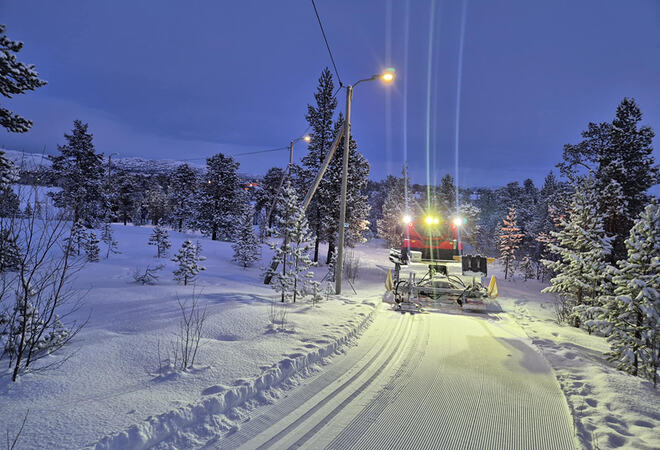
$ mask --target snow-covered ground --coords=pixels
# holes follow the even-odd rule
[[[127,430],[151,417],[182,408],[175,421],[185,415],[186,405],[212,402],[213,413],[223,414],[217,399],[222,398],[226,409],[249,400],[264,401],[276,392],[267,388],[278,386],[297,370],[302,370],[347,345],[368,322],[375,301],[353,295],[321,302],[317,308],[306,302],[288,306],[283,330],[275,331],[269,320],[275,292],[263,284],[260,266],[244,270],[231,261],[232,252],[230,243],[216,242],[200,237],[171,232],[172,255],[187,237],[202,243],[206,269],[200,275],[195,289],[209,314],[195,369],[187,373],[159,375],[157,349],[159,341],[163,353],[173,339],[181,316],[176,299],[188,300],[194,287],[177,285],[171,275],[176,263],[154,257],[157,248],[147,245],[152,228],[115,225],[114,229],[121,253],[98,263],[89,263],[77,277],[76,287],[85,293],[85,307],[77,314],[82,319],[91,314],[89,322],[68,350],[75,353],[61,368],[38,375],[30,373],[13,384],[5,373],[0,378],[0,430],[15,432],[29,408],[27,423],[21,436],[19,448],[78,448],[92,445],[104,437]],[[155,286],[135,285],[132,275],[134,268],[166,263]],[[130,435],[132,447],[142,440],[163,437],[158,429]],[[232,418],[226,417],[220,427],[231,428]],[[264,249],[264,262],[269,260],[270,252]],[[275,315],[282,313],[276,301]],[[320,279],[326,269],[318,268]]]
[[[576,432],[582,444],[587,448],[621,448],[654,449],[660,448],[660,386],[655,390],[651,382],[617,371],[602,354],[610,350],[605,338],[588,334],[583,330],[567,326],[558,326],[555,320],[553,295],[539,293],[544,285],[534,280],[524,281],[517,279],[512,282],[500,280],[499,287],[500,296],[499,301],[505,311],[509,313],[523,329],[549,362],[562,388],[574,416]]]
[[[529,376],[524,389],[532,389],[535,377],[551,391],[553,375],[564,393],[575,425],[573,432],[585,448],[660,448],[659,394],[648,382],[616,371],[601,355],[608,348],[604,338],[555,324],[551,296],[540,294],[541,285],[533,281],[499,281],[501,312],[484,317],[428,313],[417,331],[404,322],[399,329],[402,353],[394,354],[399,345],[385,343],[384,329],[376,324],[376,317],[402,317],[381,303],[385,273],[390,265],[381,241],[371,241],[348,253],[360,260],[356,296],[347,284],[341,298],[322,302],[317,308],[307,302],[288,306],[284,329],[276,331],[268,319],[276,294],[262,283],[261,268],[269,260],[270,252],[264,249],[262,263],[245,271],[231,262],[231,245],[171,231],[173,254],[185,238],[200,239],[207,262],[195,289],[208,311],[207,327],[195,369],[186,373],[158,374],[158,342],[163,350],[173,338],[180,318],[176,297],[188,299],[194,288],[177,285],[172,278],[173,262],[154,258],[156,248],[147,244],[152,228],[115,225],[114,230],[122,253],[86,266],[75,285],[87,294],[80,318],[92,313],[89,323],[70,349],[76,352],[61,368],[39,375],[29,374],[12,384],[4,374],[0,378],[0,431],[16,432],[28,408],[30,412],[18,448],[77,448],[97,445],[101,448],[141,448],[154,444],[166,449],[201,445],[222,446],[223,435],[239,437],[258,421],[266,408],[287,408],[282,392],[301,383],[300,392],[325,375],[331,384],[332,373],[346,369],[345,379],[349,379],[372,359],[368,358],[354,366],[351,354],[373,351],[374,362],[356,378],[368,380],[387,360],[406,370],[390,370],[387,378],[373,377],[373,385],[355,395],[366,406],[380,402],[380,411],[372,406],[366,414],[355,409],[353,418],[363,425],[376,410],[398,417],[387,396],[399,391],[424,395],[419,366],[431,371],[435,363],[425,359],[410,364],[410,354],[419,355],[422,343],[444,338],[449,349],[468,345],[461,354],[476,349],[474,336],[488,335],[500,341],[502,353],[481,351],[482,358],[457,359],[458,353],[438,352],[445,379],[464,382],[461,386],[482,386],[490,370],[502,379]],[[156,286],[137,286],[131,277],[135,267],[167,263]],[[483,368],[463,381],[455,374],[466,364],[499,356],[512,362]],[[340,431],[350,420],[337,415],[329,422],[341,439],[336,442],[331,433],[322,436],[331,447],[339,442],[353,442],[361,436]],[[455,342],[453,335],[441,329],[471,334],[472,344]],[[497,404],[478,413],[483,420],[497,414]],[[400,381],[415,378],[414,390]],[[326,266],[317,268],[317,280],[326,273]],[[446,403],[444,408],[460,408],[466,405]],[[383,340],[382,349],[367,345]],[[516,383],[510,383],[508,390],[516,390]],[[539,411],[530,409],[530,418]],[[523,409],[535,404],[522,403]]]

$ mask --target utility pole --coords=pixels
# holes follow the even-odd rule
[[[347,189],[348,166],[350,143],[350,134],[351,104],[353,92],[353,86],[348,84],[346,95],[346,116],[344,130],[344,147],[343,158],[342,179],[340,203],[339,233],[338,244],[338,251],[335,269],[335,283],[336,281],[335,291],[337,295],[341,294],[342,280],[342,274],[345,234],[346,205]]]

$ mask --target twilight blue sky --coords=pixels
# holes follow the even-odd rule
[[[220,151],[229,155],[284,146],[308,127],[304,118],[322,68],[330,64],[310,0],[170,1],[2,0],[0,16],[10,38],[26,42],[18,59],[35,64],[48,86],[2,103],[36,122],[34,128],[25,135],[2,133],[0,147],[53,154],[76,117],[88,122],[99,152],[156,158],[186,159],[203,164],[204,158]],[[660,2],[656,0],[606,1],[602,0],[504,1],[468,0],[465,17],[458,151],[459,181],[462,186],[497,185],[530,177],[539,183],[561,158],[563,143],[575,143],[588,122],[611,120],[622,97],[634,97],[643,109],[644,121],[660,134]],[[316,0],[343,82],[352,83],[392,65],[398,72],[393,86],[365,82],[356,88],[353,105],[353,132],[359,147],[372,164],[372,179],[400,173],[405,151],[414,182],[437,181],[446,173],[455,173],[458,68],[463,1],[456,0]],[[271,166],[286,164],[287,151],[237,156],[243,173],[262,174]],[[297,158],[306,152],[303,142],[296,145]],[[344,108],[344,92],[339,94],[339,110]]]

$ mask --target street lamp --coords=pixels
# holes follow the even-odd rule
[[[266,222],[270,228],[271,224],[271,217],[278,199],[280,193],[284,183],[286,179],[290,174],[291,169],[293,164],[293,149],[295,143],[302,140],[309,143],[311,140],[311,136],[307,134],[290,141],[289,154],[289,163],[285,172],[282,177],[266,219]]]
[[[364,81],[370,81],[381,80],[386,83],[392,82],[395,77],[395,69],[389,68],[383,72],[372,76],[372,77],[359,80],[352,85],[346,85],[346,109],[345,126],[342,178],[340,208],[338,247],[337,260],[335,268],[335,277],[336,283],[335,290],[337,295],[341,294],[343,258],[344,252],[345,230],[348,164],[350,141],[350,124],[351,104],[353,93],[353,89],[360,83]]]

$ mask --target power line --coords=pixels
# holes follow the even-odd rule
[[[342,87],[343,85],[337,67],[335,63],[334,58],[329,45],[323,26],[314,0],[312,0],[313,7],[320,27],[325,43],[327,49],[336,75],[339,82],[339,86]]]

